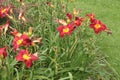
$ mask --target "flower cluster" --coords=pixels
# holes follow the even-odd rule
[[[83,22],[84,18],[76,16],[78,13],[79,15],[79,9],[77,12],[76,9],[72,12],[74,13],[67,13],[66,16],[66,20],[57,19],[56,22],[60,24],[57,28],[58,31],[60,35],[60,37],[62,37],[67,34],[68,35],[70,35],[75,28],[81,26],[82,22]]]
[[[107,28],[105,24],[104,24],[99,20],[96,19],[93,13],[89,14],[87,14],[87,18],[88,17],[90,21],[90,26],[89,24],[90,28],[93,28],[94,32],[97,34],[101,32],[102,31],[106,31],[107,33],[111,33]]]
[[[15,57],[16,61],[19,61],[24,62],[25,66],[28,68],[30,68],[32,65],[32,61],[34,61],[38,60],[38,58],[37,54],[36,54],[29,52],[29,49],[31,49],[31,47],[35,46],[35,43],[40,43],[42,38],[35,38],[37,37],[32,34],[32,28],[30,27],[28,31],[29,32],[20,32],[16,29],[18,28],[14,28],[10,26],[10,19],[12,19],[13,20],[13,18],[11,14],[14,14],[13,8],[15,8],[11,5],[9,6],[0,6],[0,19],[1,19],[6,22],[5,23],[1,25],[0,26],[0,34],[4,33],[5,34],[10,32],[10,37],[12,34],[12,45],[11,43],[13,50],[13,52],[17,53]],[[85,18],[81,17],[80,17],[77,15],[81,12],[78,10],[74,9],[72,13],[70,12],[66,13],[65,16],[65,20],[61,19],[56,19],[56,21],[59,25],[58,24],[57,31],[59,32],[59,36],[62,37],[66,36],[67,35],[71,35],[74,30],[79,27],[83,25],[81,24],[87,19],[89,19],[89,27],[93,29],[95,33],[96,34],[101,33],[99,32],[104,31],[108,33],[111,33],[109,29],[107,28],[105,24],[104,24],[99,20],[96,19],[94,15],[94,14],[90,13],[92,14],[87,14]],[[17,19],[14,20],[15,21],[21,22],[22,20],[22,24],[27,22],[27,21],[25,17],[24,10],[23,8],[25,5],[22,0],[18,0],[18,2],[19,2],[21,6],[20,10],[16,11],[17,13],[18,11],[18,15],[16,15],[15,14],[15,19],[16,17],[17,16]],[[1,47],[0,50],[0,60],[6,58],[8,54],[7,53],[7,47],[5,46],[6,47]],[[46,5],[52,8],[54,8],[54,5],[50,2],[46,2]],[[65,7],[63,4],[62,7],[63,8],[65,9]],[[8,30],[9,28],[9,32]],[[1,0],[0,1],[1,3]]]
[[[36,44],[34,43],[39,43],[41,40],[41,38],[32,39],[32,28],[30,27],[28,32],[21,33],[16,30],[15,28],[11,33],[13,37],[12,45],[15,52],[16,52],[17,48],[18,50],[19,51],[18,54],[16,56],[16,60],[19,61],[23,61],[28,69],[29,68],[30,68],[32,64],[32,60],[38,60],[38,57],[32,54],[29,54],[27,50],[25,49],[18,49],[20,46],[27,48],[29,46],[33,46]]]
[[[70,35],[75,28],[82,25],[83,21],[85,21],[86,18],[84,18],[76,16],[78,13],[79,15],[79,9],[78,12],[75,8],[73,12],[74,13],[67,13],[66,16],[66,20],[57,19],[56,22],[60,24],[57,28],[58,31],[60,35],[60,37],[62,37],[67,34],[68,35]],[[90,13],[92,14],[87,14],[86,17],[90,19],[89,20],[90,24],[89,23],[90,28],[92,28],[96,34],[101,33],[99,32],[104,31],[108,33],[109,34],[111,34],[111,31],[107,28],[105,24],[104,24],[99,20],[96,19],[94,15],[95,14]]]
[[[32,53],[28,53],[30,52],[26,49],[29,49],[29,46],[34,46],[37,44],[35,43],[40,43],[42,38],[36,38],[32,33],[32,27],[29,28],[28,32],[24,32],[22,33],[17,30],[17,29],[10,26],[10,19],[13,19],[12,14],[12,10],[14,7],[10,5],[11,6],[1,6],[0,9],[0,17],[2,20],[6,20],[6,22],[1,25],[0,26],[0,34],[4,34],[2,33],[6,34],[6,32],[10,33],[13,37],[12,44],[13,50],[16,54],[17,53],[15,57],[16,61],[20,61],[24,62],[26,67],[29,68],[32,66],[32,61],[34,61],[38,60],[38,55],[35,53],[36,54]],[[7,47],[6,46],[1,48],[0,49],[0,60],[1,60],[7,57],[7,54],[8,56],[6,49],[7,51]],[[26,20],[24,16],[24,13],[21,9],[19,13],[19,14],[17,18],[19,19],[17,20],[21,20],[25,22]],[[18,0],[18,1],[23,7],[23,3],[22,0]],[[5,18],[7,19],[4,19]]]

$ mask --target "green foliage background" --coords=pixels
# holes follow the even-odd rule
[[[91,1],[83,0],[85,1],[80,0],[76,0],[76,1],[71,3],[69,0],[64,1],[64,2],[67,6],[66,8],[66,12],[72,12],[72,11],[74,7],[81,10],[80,15],[84,17],[86,13],[91,13],[91,12],[95,13],[96,17],[106,24],[113,32],[112,36],[107,36],[103,31],[103,33],[99,35],[95,35],[93,31],[88,26],[88,22],[84,23],[81,27],[79,27],[75,30],[71,36],[65,36],[64,38],[60,38],[58,33],[56,29],[58,25],[58,24],[55,23],[55,19],[58,18],[63,19],[65,18],[65,14],[61,7],[63,3],[59,0],[27,0],[25,1],[25,5],[23,8],[25,12],[25,17],[26,17],[28,21],[29,22],[25,24],[11,20],[11,27],[15,28],[19,31],[22,32],[27,31],[29,27],[33,27],[33,34],[34,34],[39,37],[42,37],[42,43],[35,47],[31,47],[28,49],[32,52],[38,51],[39,55],[39,61],[35,62],[32,67],[28,69],[16,62],[14,58],[15,54],[12,50],[12,47],[8,51],[9,55],[5,60],[5,65],[1,66],[0,67],[0,78],[3,80],[101,80],[99,79],[106,80],[119,80],[119,72],[115,72],[119,69],[116,59],[117,60],[119,61],[118,57],[114,56],[113,55],[112,57],[113,53],[117,54],[119,47],[119,43],[115,45],[113,44],[117,43],[118,38],[116,38],[117,34],[114,34],[114,32],[119,33],[117,28],[114,28],[114,26],[118,26],[118,20],[119,14],[117,14],[117,9],[119,8],[118,3],[120,3],[116,0],[113,3],[109,1],[97,0],[89,0]],[[12,39],[12,37],[8,34],[4,35],[4,33],[0,38],[0,42],[4,42],[0,44],[0,46],[7,45],[11,47]],[[20,7],[19,2],[18,4],[16,0],[11,0],[15,7],[15,9],[19,9]],[[51,1],[54,6],[55,7],[50,7],[46,5],[46,1]],[[16,11],[14,17],[16,17]],[[115,17],[112,15],[116,15]],[[24,26],[24,30],[22,29]],[[105,6],[100,6],[103,5]],[[114,48],[114,53],[113,51]]]

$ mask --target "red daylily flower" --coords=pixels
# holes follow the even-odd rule
[[[32,28],[30,27],[28,31],[29,32],[23,32],[23,34],[19,32],[15,29],[14,28],[12,32],[10,32],[11,34],[14,38],[12,44],[15,52],[16,50],[16,49],[20,47],[21,46],[26,46],[24,47],[32,45],[32,46],[36,45],[33,43],[40,43],[42,39],[43,38],[36,38],[36,37],[32,35]]]
[[[28,51],[23,49],[24,50],[20,50],[16,56],[17,57],[15,57],[17,61],[23,61],[28,69],[29,68],[30,68],[32,64],[32,61],[34,61],[38,60],[38,57],[37,56],[33,54],[29,54]]]
[[[65,26],[61,26],[57,27],[58,32],[59,30],[60,37],[63,37],[65,34],[70,35],[72,32],[74,28],[74,24],[69,24]]]
[[[95,33],[97,34],[102,31],[105,30],[106,30],[106,26],[102,23],[101,22],[100,20],[93,20],[95,21],[91,23],[90,26],[92,28],[93,28]]]
[[[72,19],[72,14],[70,13],[68,13],[66,14],[67,22],[70,22]]]
[[[4,17],[9,13],[10,9],[9,7],[3,7],[5,8],[1,7],[0,10],[0,18],[3,18]]]
[[[86,15],[88,18],[89,16],[90,22],[94,22],[95,18],[94,14],[92,13]]]
[[[0,59],[5,58],[7,56],[6,47],[2,47],[4,48],[0,48]]]
[[[31,45],[32,41],[30,40],[26,34],[22,34],[22,35],[18,37],[19,36],[14,37],[12,44],[14,49],[15,52],[17,48],[22,45],[27,46]]]
[[[84,19],[79,17],[75,17],[74,24],[77,26],[81,26],[81,24]]]
[[[22,34],[15,29],[13,29],[13,31],[9,33],[13,36],[16,37],[20,37]]]

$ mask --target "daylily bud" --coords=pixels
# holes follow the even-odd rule
[[[80,10],[76,10],[74,7],[73,12],[74,15],[78,15],[80,12]]]
[[[20,10],[18,18],[20,20],[24,20],[22,21],[27,22],[26,17],[25,19],[24,12],[21,10]]]
[[[66,21],[61,19],[56,19],[55,21],[60,24],[65,25],[63,26],[67,25]]]

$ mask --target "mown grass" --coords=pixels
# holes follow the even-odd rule
[[[119,58],[120,56],[120,40],[119,42],[120,38],[119,36],[120,34],[120,27],[119,29],[120,21],[119,23],[120,15],[120,10],[117,10],[120,8],[119,4],[120,6],[120,1],[118,0],[88,0],[90,1],[86,0],[75,0],[75,2],[73,3],[69,3],[71,4],[70,8],[77,7],[75,8],[80,8],[82,14],[87,13],[93,12],[96,16],[98,18],[104,22],[102,23],[105,23],[107,27],[109,27],[111,29],[112,33],[113,34],[109,36],[105,34],[100,37],[101,38],[98,43],[99,47],[100,45],[100,49],[101,49],[103,54],[107,56],[107,60],[109,63],[111,67],[111,68],[115,69],[115,71],[118,75],[118,80],[120,79],[120,62],[119,64],[120,60]],[[99,35],[98,36],[99,38]]]

